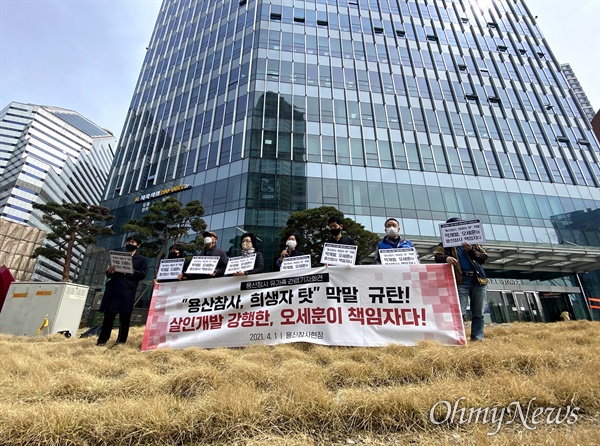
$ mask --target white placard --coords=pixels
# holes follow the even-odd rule
[[[324,246],[320,263],[330,265],[355,265],[358,247],[354,245],[345,245],[341,244],[325,243]]]
[[[170,280],[177,279],[182,272],[185,263],[185,259],[181,258],[175,259],[162,259],[160,262],[159,269],[156,277],[158,281],[159,280]]]
[[[132,256],[129,252],[110,251],[110,264],[115,267],[115,272],[118,272],[128,274],[134,273],[132,261]]]
[[[483,229],[483,225],[479,219],[474,220],[460,221],[456,222],[440,224],[440,233],[443,246],[448,247],[461,246],[463,242],[465,242],[471,245],[478,244],[484,244],[486,241]]]
[[[281,264],[280,271],[289,271],[296,270],[309,269],[312,267],[311,263],[311,259],[310,255],[305,255],[301,256],[291,257],[286,257]]]
[[[209,274],[209,275],[214,273],[220,259],[220,257],[216,256],[194,256],[191,261],[186,272],[188,274]]]
[[[391,249],[380,249],[379,252],[381,263],[383,265],[406,265],[419,264],[418,254],[414,248],[393,248]]]
[[[253,269],[254,267],[256,257],[256,253],[248,255],[242,256],[229,258],[224,275],[232,274],[238,271],[248,271]]]

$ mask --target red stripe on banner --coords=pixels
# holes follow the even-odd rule
[[[456,281],[453,266],[447,263],[443,264],[445,276],[445,281],[448,286],[452,287],[456,293],[456,298],[457,304],[451,310],[454,323],[455,330],[459,333],[463,334],[465,333],[463,320],[459,300]],[[458,345],[466,345],[466,334],[465,337],[461,337],[458,341]]]
[[[600,298],[593,298],[589,297],[588,299],[591,301],[600,302]]]
[[[596,309],[600,310],[600,306],[590,305],[591,310],[592,309]]]
[[[155,306],[157,301],[156,294],[158,290],[158,285],[156,282],[153,287],[153,292],[152,297],[146,324],[146,329],[143,336],[142,346],[141,350],[143,351],[156,348],[156,345],[152,345],[150,340],[152,336],[156,335],[156,331],[158,327],[155,316],[156,310]],[[164,310],[162,313],[164,314]]]

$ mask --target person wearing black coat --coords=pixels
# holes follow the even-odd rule
[[[148,260],[137,252],[142,240],[135,236],[127,238],[126,245],[126,250],[132,254],[133,273],[128,274],[116,272],[114,266],[110,265],[106,273],[108,280],[102,300],[99,311],[104,313],[104,318],[100,334],[98,338],[97,345],[102,346],[106,344],[110,338],[115,318],[119,313],[119,331],[117,339],[117,343],[125,343],[127,340],[136,292],[139,282],[145,278],[148,270]]]

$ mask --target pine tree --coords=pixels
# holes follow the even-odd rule
[[[319,266],[322,252],[325,241],[331,237],[327,224],[330,217],[340,217],[343,222],[343,230],[345,234],[354,239],[358,249],[357,257],[360,259],[367,256],[373,252],[377,243],[381,239],[378,235],[365,229],[364,226],[349,218],[345,218],[342,212],[331,206],[324,206],[317,208],[293,212],[281,232],[280,242],[281,248],[285,247],[285,242],[290,233],[297,233],[300,237],[298,249],[306,254],[311,254],[312,266]]]
[[[138,233],[143,239],[141,254],[155,258],[154,272],[156,277],[159,265],[159,260],[164,256],[169,242],[178,243],[187,235],[190,229],[199,233],[206,229],[206,222],[201,218],[204,214],[204,209],[198,200],[189,201],[185,206],[175,196],[153,203],[139,220],[130,220],[121,228],[121,232],[132,233]]]
[[[63,203],[49,202],[45,204],[34,203],[32,207],[43,212],[42,221],[51,229],[45,238],[53,243],[35,249],[32,257],[36,258],[42,256],[52,260],[64,260],[62,276],[62,282],[68,282],[70,278],[70,269],[73,250],[76,245],[84,247],[95,242],[98,235],[109,235],[113,233],[111,228],[97,225],[115,218],[110,214],[110,210],[105,207],[83,203]]]

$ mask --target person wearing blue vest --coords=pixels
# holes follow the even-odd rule
[[[437,246],[435,253],[435,263],[447,263],[453,266],[455,275],[463,320],[465,320],[468,305],[471,311],[471,341],[482,341],[484,336],[484,310],[487,294],[487,278],[484,270],[481,265],[487,260],[488,256],[484,249],[479,245],[473,245],[463,242],[461,246],[445,248],[441,243]],[[454,217],[447,220],[446,223],[461,222],[460,218]]]
[[[400,236],[399,232],[400,232],[399,222],[394,218],[388,218],[385,223],[385,235],[382,240],[378,243],[373,264],[381,264],[379,252],[380,249],[407,248],[412,248],[413,246],[412,242]]]

